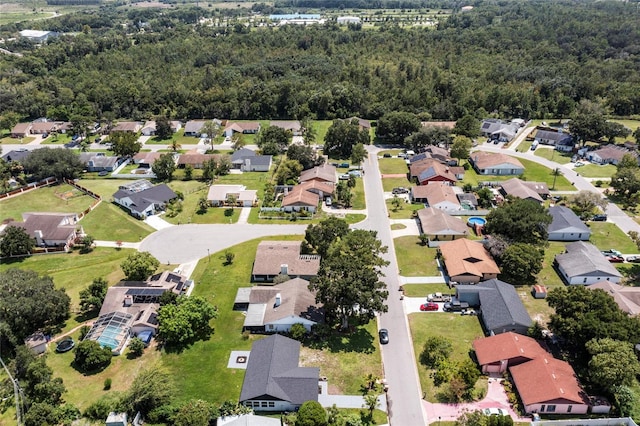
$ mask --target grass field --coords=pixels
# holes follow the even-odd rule
[[[312,122],[313,127],[316,132],[316,144],[324,144],[324,139],[329,128],[333,124],[332,120],[317,120]]]
[[[161,139],[158,137],[153,137],[147,140],[145,144],[156,145],[171,145],[173,140],[177,141],[179,145],[197,145],[201,139],[197,137],[187,136],[184,135],[184,129],[182,129],[175,133],[174,133],[172,137],[168,139]]]
[[[380,174],[405,174],[409,171],[406,163],[404,159],[400,158],[383,158],[378,160],[379,164]]]
[[[404,295],[408,297],[424,297],[425,301],[428,294],[439,292],[445,294],[454,294],[456,289],[451,289],[445,284],[403,284]]]
[[[553,161],[559,164],[566,164],[570,163],[572,157],[572,153],[566,153],[560,152],[554,149],[543,148],[539,148],[535,151],[535,155],[539,157],[544,158],[548,160]]]
[[[484,337],[479,318],[475,316],[463,316],[451,313],[415,313],[409,315],[409,322],[416,359],[420,356],[425,340],[431,336],[441,336],[447,338],[451,343],[453,349],[449,360],[454,362],[463,360],[469,357],[469,353],[472,348],[473,339]],[[435,386],[430,375],[431,371],[417,362],[418,370],[422,391],[426,393],[426,400],[433,402],[439,402],[437,398],[440,388]],[[476,386],[476,389],[486,387],[486,378],[481,378]]]
[[[0,138],[0,144],[26,144],[35,140],[35,137],[14,138],[13,138],[9,136],[5,136],[7,137]]]
[[[394,244],[400,275],[407,276],[435,276],[440,275],[435,258],[436,253],[436,249],[421,245],[417,236],[404,236],[394,239]]]
[[[413,218],[413,212],[424,208],[424,203],[407,203],[401,198],[402,203],[398,209],[395,208],[392,203],[392,198],[386,200],[387,210],[391,219],[408,219]]]
[[[391,192],[394,187],[402,187],[409,188],[416,185],[406,178],[382,178],[383,190],[386,192]]]
[[[0,221],[10,217],[21,222],[22,219],[22,213],[31,212],[80,213],[89,207],[95,200],[72,186],[65,184],[61,184],[41,188],[7,199],[0,201]]]
[[[585,166],[579,167],[574,169],[580,176],[592,178],[611,178],[617,171],[616,166],[610,164],[606,165],[586,164]]]
[[[139,242],[155,230],[140,220],[136,219],[128,214],[122,209],[116,205],[107,201],[103,201],[100,205],[82,219],[80,223],[86,233],[98,240],[133,242]]]
[[[615,249],[625,254],[638,253],[638,248],[628,235],[627,235],[613,223],[605,222],[588,222],[588,225],[592,232],[590,242],[597,246],[600,250]]]
[[[551,190],[553,186],[554,182],[553,170],[532,161],[518,158],[525,168],[525,173],[519,177],[523,180],[539,182],[545,182]],[[482,181],[496,181],[501,182],[519,176],[507,175],[503,176],[491,175],[478,175],[472,167],[466,168],[464,178],[462,184],[471,184],[475,187]],[[555,179],[555,190],[575,190],[574,186],[563,176],[561,175]]]

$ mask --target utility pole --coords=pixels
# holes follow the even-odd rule
[[[20,396],[20,391],[19,386],[17,380],[14,379],[9,370],[6,366],[1,357],[0,358],[0,363],[4,369],[12,383],[14,388],[14,397],[16,408],[16,417],[18,426],[23,426],[21,411]]]

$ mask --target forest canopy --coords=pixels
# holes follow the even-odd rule
[[[476,3],[472,11],[453,14],[433,28],[384,25],[366,30],[357,26],[341,27],[330,21],[326,25],[266,27],[250,31],[241,24],[225,27],[194,26],[199,12],[195,9],[121,11],[111,8],[62,16],[39,23],[46,29],[79,33],[53,38],[39,48],[21,42],[11,46],[25,56],[0,55],[0,115],[13,110],[25,119],[43,117],[65,121],[75,114],[96,119],[146,119],[163,113],[177,119],[212,117],[246,119],[302,118],[329,119],[358,116],[374,120],[391,111],[405,111],[436,119],[457,119],[468,114],[481,118],[491,114],[512,117],[568,118],[582,98],[602,102],[609,113],[618,116],[640,115],[640,35],[635,4],[616,2],[532,2]]]

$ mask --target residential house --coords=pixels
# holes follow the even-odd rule
[[[53,132],[57,129],[57,123],[50,121],[34,121],[30,129],[30,133],[33,134],[47,135]]]
[[[471,306],[480,308],[480,317],[484,328],[487,334],[493,335],[510,332],[526,335],[533,322],[513,285],[496,279],[492,279],[473,285],[456,285],[456,296],[459,301],[466,302]]]
[[[271,281],[278,275],[286,275],[292,278],[301,278],[309,280],[317,275],[320,265],[320,256],[301,254],[302,241],[263,241],[258,244],[252,272],[252,281]]]
[[[190,151],[186,153],[179,155],[177,162],[178,168],[183,168],[189,165],[195,169],[202,169],[207,161],[215,160],[218,161],[222,158],[223,155],[217,154],[203,154],[196,151]]]
[[[457,166],[457,159],[452,159],[450,156],[450,151],[447,149],[433,145],[425,147],[424,152],[426,154],[428,154],[433,158],[443,163],[443,164],[447,164],[453,166]]]
[[[302,324],[309,333],[312,327],[324,321],[324,312],[321,304],[316,303],[315,294],[308,289],[309,281],[299,278],[295,278],[279,284],[271,286],[256,286],[248,288],[239,288],[234,303],[234,309],[247,305],[243,330],[255,333],[288,333],[294,324]]]
[[[410,175],[412,180],[415,179],[419,185],[424,185],[436,182],[445,182],[449,184],[455,184],[459,178],[457,177],[455,172],[462,173],[462,177],[464,174],[464,169],[461,167],[457,167],[453,168],[440,162],[440,161],[431,158],[415,162],[410,165]],[[455,171],[451,169],[456,169]]]
[[[146,121],[141,130],[141,134],[144,136],[154,136],[156,135],[157,127],[156,121],[152,120],[148,121]]]
[[[76,213],[45,213],[40,212],[36,213],[22,213],[23,222],[11,221],[7,222],[7,228],[13,226],[19,227],[24,229],[26,233],[34,239],[37,247],[58,247],[67,250],[72,246],[76,238],[85,235],[82,226],[78,224],[78,218]]]
[[[508,369],[526,413],[563,414],[582,414],[588,411],[590,403],[588,397],[581,387],[573,368],[567,362],[553,358],[536,340],[525,336],[507,332],[506,333],[475,340],[473,344],[477,360],[485,374],[494,373],[502,373]]]
[[[622,275],[618,271],[594,245],[583,241],[579,241],[566,244],[566,252],[555,256],[554,266],[556,267],[559,274],[566,283],[570,285],[588,285],[604,280],[616,283],[620,282]]]
[[[260,172],[268,172],[272,164],[272,155],[257,155],[255,151],[246,148],[242,148],[232,153],[231,158],[232,168],[241,170],[245,172],[249,172],[253,171]]]
[[[33,351],[37,355],[42,354],[46,352],[48,342],[48,338],[42,332],[38,331],[25,338],[24,341],[25,346]]]
[[[599,149],[592,151],[588,151],[585,156],[589,160],[596,163],[601,164],[610,164],[617,165],[622,159],[625,154],[633,155],[632,156],[637,159],[637,153],[631,151],[623,147],[610,144]]]
[[[586,287],[591,290],[602,290],[611,296],[621,310],[632,316],[640,315],[640,287],[624,286],[605,280],[597,282]]]
[[[480,151],[475,151],[470,156],[470,160],[472,165],[478,174],[485,175],[520,175],[524,173],[524,167],[520,161],[507,155],[499,153],[491,153]]]
[[[461,206],[464,210],[476,210],[478,206],[478,199],[474,193],[457,193],[456,195]]]
[[[259,416],[252,413],[247,414],[237,415],[216,418],[218,423],[214,423],[218,426],[282,426],[281,420],[276,418],[272,418],[264,416]]]
[[[457,239],[466,237],[468,234],[468,227],[463,221],[456,217],[451,216],[443,211],[432,207],[421,209],[417,212],[422,232],[428,237],[428,243],[429,247],[438,247],[442,242],[451,241]]]
[[[271,121],[270,126],[281,128],[292,133],[295,137],[296,136],[302,135],[302,127],[300,121],[295,120],[291,121]]]
[[[438,249],[443,263],[451,281],[461,283],[475,283],[496,278],[500,272],[500,270],[497,265],[483,245],[479,242],[472,241],[465,238],[461,238],[453,241],[442,243]]]
[[[348,122],[352,122],[357,119],[359,130],[370,131],[371,127],[371,121],[354,116],[347,119]]]
[[[518,123],[510,123],[497,119],[486,119],[482,121],[480,131],[482,136],[486,137],[492,140],[511,141],[516,135],[520,127]]]
[[[415,202],[422,202],[431,207],[448,211],[456,211],[462,208],[454,190],[450,185],[440,182],[427,185],[415,186],[410,189],[410,197]]]
[[[156,160],[158,160],[163,153],[157,152],[140,152],[135,154],[133,158],[134,163],[138,164],[142,167],[146,167],[148,168],[152,166]]]
[[[299,358],[301,345],[298,341],[276,334],[254,342],[248,360],[240,397],[240,403],[257,411],[266,411],[291,412],[296,411],[305,401],[317,401],[319,392],[319,368],[313,367],[299,367]]]
[[[315,193],[306,190],[299,185],[295,185],[293,189],[287,192],[284,196],[281,204],[284,211],[289,212],[297,212],[304,210],[313,213],[315,212],[320,201],[319,195]]]
[[[535,182],[523,181],[518,178],[513,178],[501,183],[499,191],[504,197],[509,196],[537,202],[537,203],[542,204],[546,198],[550,197],[550,192],[546,183],[540,182]]]
[[[30,154],[32,152],[26,149],[22,149],[24,150],[12,150],[2,155],[1,159],[7,162],[23,162]]]
[[[534,360],[539,357],[549,356],[547,351],[534,339],[525,335],[512,332],[506,332],[487,337],[475,339],[472,344],[474,349],[476,358],[483,374],[502,374],[510,367]]]
[[[301,183],[314,180],[324,182],[331,184],[336,184],[337,182],[336,167],[327,163],[305,170],[301,174],[299,180]]]
[[[33,123],[29,123],[21,122],[22,123],[18,123],[12,128],[11,133],[11,137],[14,138],[22,138],[27,137],[30,133],[31,128]]]
[[[574,145],[574,141],[573,137],[569,134],[564,132],[560,129],[556,131],[538,129],[535,134],[535,140],[540,144],[555,146],[559,150],[564,151],[566,150],[571,151]],[[571,147],[568,149],[565,147]]]
[[[572,210],[564,206],[556,205],[557,206],[550,207],[548,211],[553,219],[548,228],[548,241],[588,241],[591,235],[591,231]]]
[[[112,172],[118,167],[119,163],[119,158],[114,156],[107,156],[103,153],[82,152],[84,153],[80,153],[80,161],[85,165],[87,172],[94,172],[107,171]]]
[[[124,122],[119,122],[111,129],[111,133],[116,132],[138,133],[142,129],[142,124],[139,122],[122,121]]]
[[[205,120],[190,120],[185,123],[184,130],[184,135],[187,136],[200,137],[202,133],[202,129],[207,121]]]
[[[207,199],[210,204],[215,207],[219,207],[227,205],[233,200],[235,205],[243,207],[253,207],[257,202],[257,190],[247,190],[244,185],[211,185],[209,189]]]
[[[259,132],[261,127],[260,122],[227,122],[225,129],[225,136],[230,137],[235,133],[248,134],[255,134]]]
[[[129,185],[121,186],[119,190],[112,195],[115,203],[120,205],[128,210],[132,216],[142,219],[163,210],[170,201],[177,197],[177,194],[165,184],[148,187],[149,181],[137,181]],[[138,182],[148,182],[144,184]]]
[[[510,374],[522,402],[525,413],[560,414],[582,414],[587,413],[589,406],[589,401],[576,376],[575,372],[569,363],[555,358],[549,354],[509,368]]]

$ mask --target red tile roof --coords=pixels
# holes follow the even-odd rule
[[[532,360],[538,357],[549,355],[535,339],[512,332],[507,332],[492,336],[478,339],[473,342],[473,345],[479,365],[485,365],[516,358],[528,358]]]

